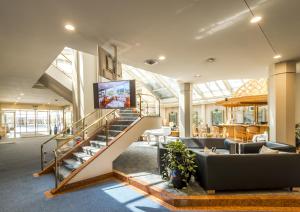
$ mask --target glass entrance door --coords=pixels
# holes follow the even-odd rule
[[[40,134],[46,134],[46,136],[49,132],[48,117],[48,111],[37,111],[36,116],[37,114],[36,119],[37,133]]]
[[[6,131],[6,137],[9,138],[14,138],[16,135],[16,131],[15,116],[15,112],[10,112],[6,111],[8,112],[4,112],[3,122],[2,123],[4,124],[2,124]]]

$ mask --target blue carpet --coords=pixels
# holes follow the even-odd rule
[[[39,169],[40,160],[39,162],[40,141],[45,139],[38,138],[30,139],[19,139],[16,144],[4,144],[0,145],[0,212],[20,212],[27,211],[33,212],[48,211],[56,212],[81,211],[125,211],[170,211],[159,204],[144,196],[127,186],[123,185],[116,181],[110,181],[100,185],[91,187],[57,196],[51,199],[45,199],[44,192],[54,187],[54,180],[52,175],[47,175],[39,178],[35,178],[31,175]]]

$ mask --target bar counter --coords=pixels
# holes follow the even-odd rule
[[[269,129],[269,126],[266,124],[248,125],[250,124],[223,124],[214,126],[212,127],[215,128],[213,131],[217,131],[216,130],[221,134],[225,135],[225,137],[236,140],[237,141],[243,141],[243,142],[252,140],[253,136],[257,134],[263,134],[266,130],[268,133]]]

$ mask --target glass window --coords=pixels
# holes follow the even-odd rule
[[[250,107],[245,107],[244,116],[244,123],[247,124],[253,124],[255,121],[255,111],[254,106],[248,106]]]
[[[36,118],[37,126],[37,131],[40,132],[47,132],[48,130],[48,112],[46,111],[37,111],[37,120]]]
[[[16,132],[21,133],[27,132],[26,131],[26,111],[18,110],[20,111],[16,111]]]
[[[35,115],[35,111],[27,111],[27,120],[26,125],[27,123],[26,130],[26,131],[32,133],[30,132],[34,133],[36,129],[35,128],[35,122],[36,124],[35,120],[36,122],[35,117],[36,119]]]

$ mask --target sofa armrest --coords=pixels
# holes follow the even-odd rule
[[[226,149],[228,150],[230,154],[234,154],[238,153],[238,143],[234,141],[227,139],[224,140],[224,145],[225,149]]]
[[[295,147],[291,145],[275,142],[267,142],[266,145],[267,147],[272,149],[277,150],[284,152],[290,152],[295,153],[296,151],[296,147]]]
[[[259,149],[260,150],[262,146],[266,145],[266,142],[258,142],[254,143],[241,143],[239,144],[240,148],[240,149],[239,153],[242,154],[252,154],[259,153]]]

